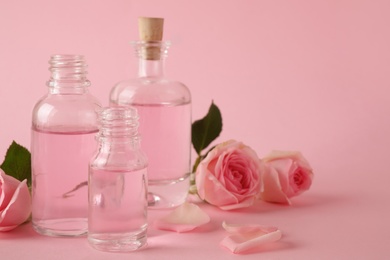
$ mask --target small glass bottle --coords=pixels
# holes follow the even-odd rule
[[[147,162],[146,157],[140,149],[140,138],[137,133],[138,123],[138,117],[136,109],[129,107],[113,107],[103,109],[100,115],[100,129],[98,139],[99,144],[97,153],[90,162],[89,179],[89,218],[88,239],[90,244],[97,250],[118,252],[136,250],[146,245],[147,235]]]
[[[137,108],[140,118],[140,134],[143,138],[142,149],[147,155],[149,164],[148,169],[148,200],[150,208],[168,208],[177,206],[184,202],[187,196],[189,188],[191,141],[191,93],[183,83],[167,79],[164,75],[164,62],[170,42],[162,42],[162,36],[163,18],[139,18],[140,41],[134,43],[139,60],[139,77],[137,78],[120,82],[113,87],[110,94],[110,105],[131,106]]]
[[[87,67],[84,57],[80,55],[53,55],[49,61],[51,74],[51,78],[47,83],[49,89],[48,93],[37,102],[33,110],[32,119],[31,151],[32,157],[32,220],[33,228],[40,234],[52,236],[78,236],[87,234],[88,200],[87,184],[88,174],[88,163],[96,148],[94,137],[98,131],[97,118],[97,110],[101,107],[99,101],[89,93],[90,81],[86,79]]]

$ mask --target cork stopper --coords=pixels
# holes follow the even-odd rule
[[[162,41],[164,19],[162,18],[138,17],[139,35],[139,37],[141,41]]]
[[[148,60],[159,60],[161,57],[161,43],[163,35],[163,28],[164,18],[139,17],[138,20],[139,31],[139,35],[140,41],[144,43],[140,53],[142,58]]]

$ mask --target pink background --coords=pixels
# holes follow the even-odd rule
[[[386,259],[390,254],[390,166],[390,72],[390,2],[383,0],[274,1],[236,0],[195,1],[159,0],[121,0],[109,1],[77,0],[57,1],[47,0],[25,1],[17,0],[9,1],[1,0],[0,5],[0,159],[4,156],[6,149],[13,139],[29,148],[31,113],[33,105],[47,90],[45,83],[49,79],[48,60],[50,55],[58,53],[77,53],[85,55],[89,64],[89,78],[92,82],[91,91],[107,105],[109,91],[115,82],[136,75],[136,63],[130,41],[137,39],[137,16],[156,16],[165,18],[165,39],[173,42],[166,65],[167,77],[185,82],[193,94],[193,118],[198,119],[204,116],[212,99],[220,107],[223,116],[224,128],[218,142],[233,138],[242,141],[257,151],[260,158],[273,149],[300,150],[310,162],[315,171],[314,183],[310,191],[294,199],[292,207],[264,204],[259,205],[253,211],[223,212],[205,207],[215,217],[214,224],[223,219],[242,220],[279,226],[285,235],[280,243],[261,252],[244,256],[251,259],[261,256],[275,259]],[[189,257],[213,256],[219,258],[233,256],[216,245],[223,237],[223,232],[216,228],[206,234],[199,232],[192,234],[164,234],[166,238],[151,235],[150,249],[133,255],[141,258],[158,254],[161,259],[177,254]],[[104,259],[107,255],[97,253],[88,247],[83,240],[55,240],[34,235],[29,226],[24,226],[12,233],[0,235],[0,253],[8,255],[10,260],[20,258],[23,254],[19,248],[27,248],[42,257],[48,241],[52,241],[54,250],[61,250],[77,259]],[[77,252],[69,253],[68,247],[76,248]],[[161,213],[151,212],[152,218]]]

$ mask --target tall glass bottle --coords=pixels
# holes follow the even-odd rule
[[[140,139],[137,132],[138,122],[138,117],[136,109],[129,107],[105,108],[101,113],[100,120],[100,131],[98,137],[99,146],[97,154],[91,159],[89,174],[89,222],[88,240],[94,248],[104,251],[133,251],[146,244],[147,219],[147,160],[140,148]]]
[[[32,164],[32,221],[34,229],[39,233],[51,236],[75,236],[87,234],[88,200],[87,193],[88,163],[96,148],[94,137],[98,131],[97,120],[97,111],[100,107],[99,101],[89,93],[90,82],[86,77],[86,62],[83,56],[77,55],[53,55],[49,61],[50,65],[51,77],[47,84],[49,88],[48,93],[37,102],[32,112],[32,131],[31,142]]]
[[[191,98],[190,91],[183,83],[167,79],[164,75],[164,63],[169,45],[169,42],[162,42],[162,28],[163,18],[139,18],[141,41],[135,42],[134,44],[139,61],[139,78],[118,82],[110,92],[110,105],[131,106],[137,108],[140,118],[139,132],[143,139],[142,150],[146,153],[149,162],[148,171],[149,208],[167,208],[176,206],[184,202],[188,193],[189,186],[191,139]]]

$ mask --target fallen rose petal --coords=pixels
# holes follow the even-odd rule
[[[186,202],[181,205],[172,211],[171,213],[164,217],[155,221],[154,226],[159,229],[179,232],[186,232],[195,229],[195,228],[207,223],[210,221],[210,217],[202,210],[196,205],[192,203]]]
[[[270,226],[266,226],[255,224],[229,224],[224,221],[222,225],[225,230],[231,234],[223,239],[220,244],[222,246],[226,248],[232,252],[236,254],[240,253],[256,248],[261,247],[264,243],[275,242],[281,238],[281,232],[278,228]]]
[[[265,233],[269,233],[278,230],[278,227],[260,225],[256,224],[229,224],[224,221],[222,224],[222,226],[228,233],[235,234],[240,234],[252,232],[257,232],[261,231]]]
[[[264,234],[263,232],[259,232],[249,233],[242,235],[231,235],[225,238],[221,241],[220,245],[228,249],[233,253],[237,254],[242,253],[246,251],[260,247],[267,243],[278,241],[281,237],[282,234],[280,230],[276,230],[276,231]]]

